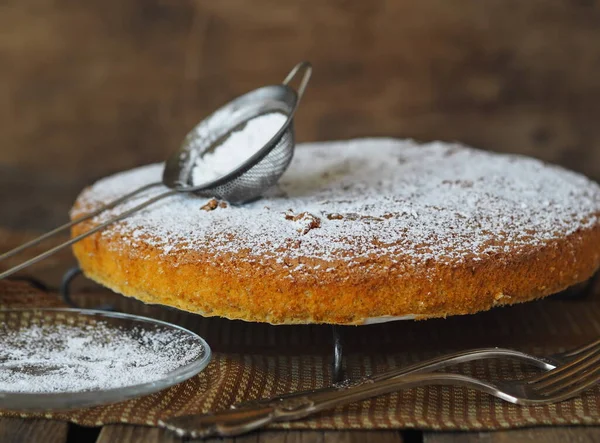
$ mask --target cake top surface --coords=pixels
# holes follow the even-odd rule
[[[481,260],[492,255],[513,254],[525,248],[539,247],[581,229],[592,228],[600,222],[600,186],[581,175],[528,157],[489,153],[460,145],[437,142],[425,144],[393,139],[360,139],[356,140],[305,144],[297,147],[293,161],[276,188],[269,190],[262,199],[240,206],[234,206],[208,198],[185,194],[169,197],[106,229],[101,235],[123,234],[121,245],[135,251],[137,245],[150,244],[168,255],[189,251],[209,252],[214,257],[232,257],[258,264],[274,260],[289,267],[291,276],[308,265],[301,260],[309,257],[310,266],[333,270],[329,265],[342,260],[350,266],[359,265],[375,256],[385,256],[392,262],[424,263],[432,260],[442,264]],[[76,216],[148,183],[160,181],[163,164],[153,164],[117,174],[99,181],[82,193],[72,215]],[[97,217],[96,221],[104,220],[166,189],[159,187]]]

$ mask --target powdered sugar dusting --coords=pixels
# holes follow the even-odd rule
[[[433,260],[439,263],[481,259],[486,256],[513,253],[525,246],[541,246],[549,241],[598,224],[600,212],[600,187],[581,175],[527,157],[494,154],[458,145],[438,142],[420,145],[411,141],[388,139],[361,139],[348,141],[299,145],[289,169],[282,178],[277,189],[270,190],[263,199],[241,206],[223,205],[209,211],[200,209],[208,199],[187,195],[180,195],[155,205],[108,229],[103,235],[124,234],[124,243],[135,254],[147,242],[171,255],[187,250],[209,251],[216,258],[244,252],[235,258],[259,264],[273,258],[290,267],[290,275],[312,271],[297,264],[304,258],[316,259],[324,272],[336,273],[327,263],[342,259],[350,266],[361,266],[368,258],[385,254],[393,261],[419,263]],[[101,180],[81,195],[79,209],[74,216],[160,177],[163,166],[156,163]],[[114,210],[96,220],[103,220],[119,211]],[[140,203],[138,198],[120,209]]]
[[[0,328],[0,392],[44,393],[77,392],[121,388],[159,380],[174,370],[196,359],[202,351],[202,345],[189,339],[189,335],[177,330],[157,329],[124,329],[99,322],[94,325],[76,325],[56,324],[43,326],[35,324],[16,329]]]
[[[282,128],[287,119],[283,113],[272,112],[251,119],[240,129],[231,133],[214,151],[206,153],[197,159],[192,172],[193,185],[198,186],[220,178],[233,171],[240,166],[266,145],[269,140]]]

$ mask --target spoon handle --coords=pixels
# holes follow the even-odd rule
[[[5,271],[0,274],[0,280],[5,278],[25,268],[42,260],[90,235],[95,233],[115,222],[121,220],[134,213],[166,197],[176,194],[178,191],[174,190],[170,190],[149,199],[142,203],[126,211],[75,237],[28,260]],[[122,203],[132,197],[144,191],[162,184],[160,183],[153,183],[144,186],[111,202],[84,216],[78,218],[47,233],[8,252],[0,255],[0,261],[4,260],[32,246],[36,245],[42,241],[77,224],[90,219],[95,216]]]

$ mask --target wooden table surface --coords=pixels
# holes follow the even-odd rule
[[[310,59],[315,66],[315,74],[296,120],[300,141],[377,135],[412,137],[423,140],[458,140],[491,150],[523,153],[561,164],[600,180],[600,6],[595,0],[559,1],[456,0],[391,1],[381,0],[306,0],[302,2],[185,0],[174,2],[155,0],[90,1],[54,0],[5,0],[0,7],[0,122],[3,138],[0,153],[0,227],[44,230],[64,221],[72,201],[83,186],[109,173],[165,158],[192,125],[217,106],[254,87],[279,81],[298,60]],[[357,441],[446,443],[453,442],[531,442],[600,441],[599,427],[516,430],[486,433],[443,433],[411,431],[351,432],[262,432],[229,441],[291,442],[310,441],[343,442]],[[180,440],[162,431],[145,427],[115,425],[89,429],[58,422],[0,418],[0,443],[31,442],[174,442]],[[45,272],[43,277],[55,284],[61,274]]]
[[[477,442],[494,443],[532,443],[536,442],[553,443],[575,442],[580,443],[592,443],[600,441],[600,427],[543,428],[487,432],[459,432],[445,433],[408,431],[262,431],[235,438],[215,439],[203,440],[208,442],[281,443],[298,443],[302,442],[329,443],[373,442],[378,443],[473,443]],[[160,429],[127,425],[110,425],[99,428],[85,428],[61,422],[42,420],[31,420],[0,418],[0,442],[5,443],[124,443],[173,443],[186,441]]]

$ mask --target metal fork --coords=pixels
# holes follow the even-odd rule
[[[159,421],[159,425],[168,429],[183,437],[235,436],[263,427],[272,422],[289,421],[303,418],[318,412],[346,404],[405,389],[429,385],[443,385],[464,386],[490,394],[508,402],[525,405],[553,403],[565,400],[574,396],[596,384],[600,379],[600,339],[582,347],[559,354],[559,359],[565,359],[569,361],[545,372],[541,375],[524,380],[493,382],[459,374],[434,372],[430,373],[418,373],[414,371],[393,377],[374,380],[372,378],[364,379],[350,386],[292,396],[282,399],[277,399],[267,404],[258,404],[248,407],[198,415],[181,416]],[[551,365],[544,360],[530,357],[529,361],[546,370]],[[433,364],[438,369],[443,361],[439,357]],[[511,351],[509,355],[515,356],[519,352]],[[456,353],[451,356],[456,364]],[[488,358],[490,353],[486,353],[483,358]],[[427,370],[433,366],[426,366]]]
[[[298,398],[318,393],[336,391],[357,383],[382,381],[414,373],[425,372],[431,372],[458,364],[476,360],[500,358],[506,358],[528,364],[547,371],[551,370],[558,366],[568,363],[584,353],[592,349],[600,349],[600,340],[596,340],[575,349],[560,353],[556,353],[545,357],[539,357],[516,350],[501,348],[484,348],[462,351],[437,357],[408,366],[392,369],[376,374],[364,377],[357,381],[345,380],[327,387],[285,394],[274,397],[252,400],[230,406],[234,409],[263,406],[293,398]]]

